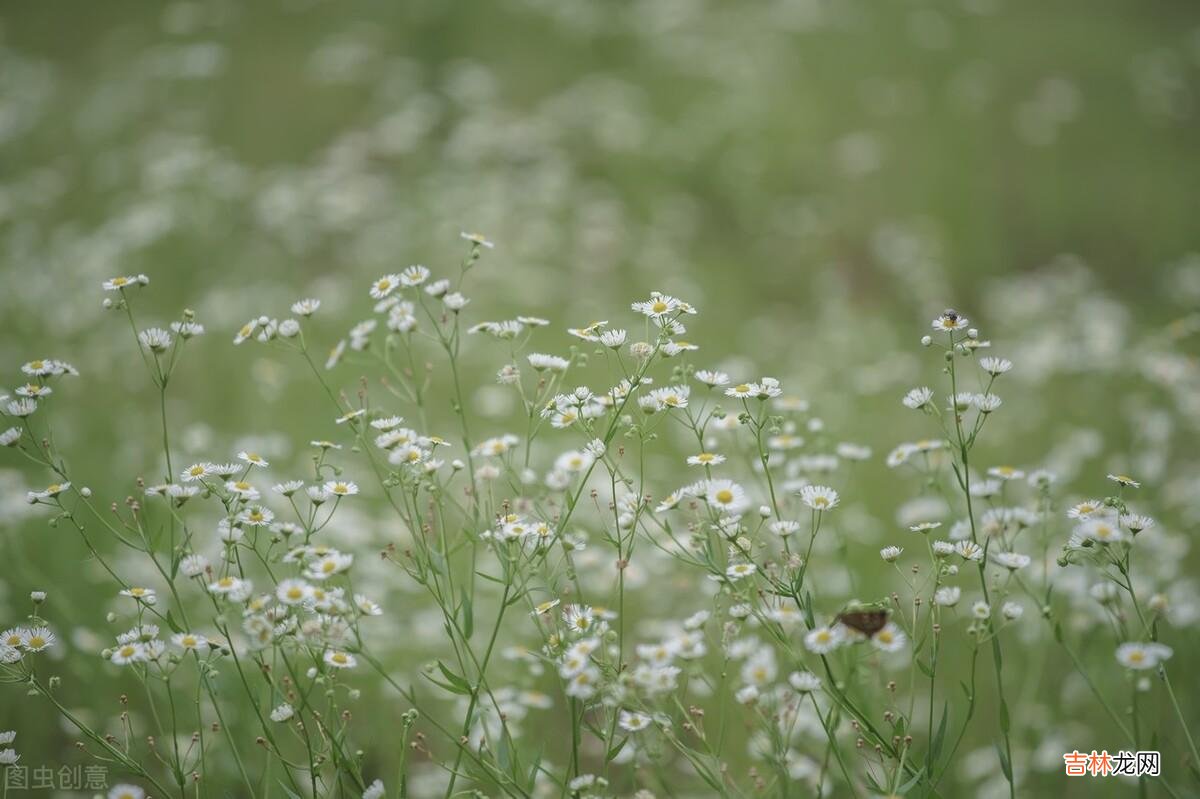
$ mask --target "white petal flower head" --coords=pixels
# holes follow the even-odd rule
[[[1003,358],[989,356],[980,358],[978,362],[980,367],[989,374],[993,376],[998,376],[1011,370],[1013,365],[1010,360]]]
[[[1146,670],[1155,668],[1168,659],[1173,655],[1173,650],[1165,645],[1153,642],[1148,643],[1128,642],[1120,645],[1116,651],[1116,658],[1121,665],[1134,670]]]
[[[107,799],[145,799],[145,791],[138,786],[130,784],[118,784],[108,792]]]
[[[476,247],[484,247],[490,249],[494,248],[495,244],[484,236],[483,234],[471,232],[461,232],[459,237],[469,242]]]
[[[651,724],[651,717],[644,713],[626,710],[622,710],[619,715],[618,725],[627,732],[637,732],[645,729]]]
[[[816,511],[826,511],[831,510],[837,506],[840,498],[838,492],[829,487],[808,485],[800,489],[800,500],[806,505]]]
[[[973,616],[978,619],[988,619],[991,615],[991,609],[988,603],[982,600],[977,600],[972,606],[971,611]]]
[[[960,330],[965,328],[969,325],[969,320],[961,316],[955,310],[948,309],[938,316],[932,321],[931,325],[934,330],[945,332],[950,332]]]
[[[136,276],[120,276],[105,280],[102,284],[102,288],[106,291],[118,291],[129,288],[136,287],[148,284],[149,278],[144,275]]]
[[[604,346],[616,350],[621,348],[625,343],[627,339],[627,332],[623,329],[603,330],[599,336],[599,342]]]
[[[1119,542],[1125,538],[1125,534],[1114,520],[1106,517],[1092,518],[1084,521],[1075,531],[1085,539],[1089,539],[1102,544],[1109,544]]]
[[[660,319],[667,316],[671,316],[684,311],[685,307],[690,308],[687,304],[673,297],[656,292],[651,292],[650,300],[632,303],[632,309],[654,319]]]
[[[401,285],[401,279],[399,275],[393,273],[384,275],[373,282],[369,291],[370,296],[375,299],[382,299],[387,297]]]
[[[277,722],[284,722],[290,720],[294,715],[294,709],[289,703],[284,703],[271,710],[270,714],[271,720]]]
[[[172,338],[169,332],[161,328],[153,327],[139,332],[139,340],[143,346],[155,353],[161,353],[170,348],[172,342]]]
[[[321,302],[319,299],[311,298],[306,298],[296,302],[291,305],[291,312],[299,316],[305,317],[309,317],[319,309]]]
[[[874,647],[885,652],[897,652],[904,648],[907,641],[907,637],[901,628],[893,622],[889,622],[871,637],[871,642]]]
[[[569,366],[569,362],[567,359],[557,356],[539,353],[532,353],[527,356],[527,360],[534,369],[538,371],[545,371],[564,372]]]
[[[362,794],[362,799],[383,799],[386,795],[386,789],[382,779],[375,779]]]
[[[324,491],[333,496],[338,497],[351,496],[359,493],[359,489],[356,483],[352,481],[328,481],[323,485]]]
[[[945,607],[953,607],[959,603],[961,596],[961,589],[956,586],[943,586],[936,591],[934,595],[934,600],[935,604]]]
[[[324,662],[331,667],[338,669],[346,669],[353,668],[357,665],[357,661],[354,655],[340,650],[326,650],[323,657]]]
[[[260,454],[253,452],[241,451],[238,454],[238,459],[250,465],[264,468],[270,465]]]
[[[982,547],[971,541],[967,540],[959,541],[955,544],[955,550],[958,555],[965,560],[976,562],[982,560],[984,554]]]
[[[726,570],[726,576],[732,580],[739,580],[752,575],[757,571],[757,566],[752,563],[737,563],[729,566]]]
[[[6,407],[6,410],[9,415],[19,418],[25,418],[33,414],[38,409],[38,404],[36,400],[32,398],[22,398],[9,402]]]
[[[911,409],[919,409],[924,407],[929,404],[933,396],[933,391],[927,387],[914,388],[907,392],[902,401],[905,406]]]
[[[694,374],[695,379],[702,383],[711,387],[722,387],[729,384],[730,380],[728,375],[719,371],[701,370],[697,370]]]
[[[422,265],[411,265],[404,270],[400,276],[400,280],[403,285],[407,287],[416,287],[426,282],[430,276],[430,270]]]
[[[826,654],[841,645],[845,640],[844,632],[839,624],[832,627],[826,626],[819,626],[810,631],[804,638],[805,647],[810,651],[816,654]]]
[[[821,681],[819,677],[811,672],[807,671],[798,671],[790,674],[788,678],[789,684],[797,691],[801,693],[813,693],[821,688]]]
[[[741,486],[731,480],[711,480],[706,484],[705,501],[712,507],[730,515],[737,515],[746,509],[749,505],[749,501],[745,491]]]
[[[43,626],[41,626],[23,631],[22,640],[22,646],[26,651],[36,653],[44,651],[54,645],[56,641],[56,637],[50,629]]]
[[[1012,552],[999,552],[991,556],[992,561],[999,565],[1014,571],[1024,568],[1030,564],[1031,560],[1029,556],[1020,553]]]
[[[200,653],[206,652],[209,647],[209,642],[205,636],[195,633],[184,633],[175,634],[171,639],[173,644],[180,649],[186,651],[194,651]]]
[[[903,551],[903,548],[895,546],[887,546],[880,550],[880,557],[886,562],[894,562],[899,559]]]

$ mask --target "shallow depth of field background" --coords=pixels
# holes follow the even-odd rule
[[[20,364],[37,356],[69,360],[84,376],[61,382],[51,405],[60,444],[100,498],[119,500],[134,491],[133,478],[160,472],[154,394],[122,319],[101,312],[101,279],[146,272],[152,285],[135,296],[142,324],[165,323],[190,306],[210,332],[190,347],[169,392],[179,460],[228,458],[250,442],[280,466],[271,475],[299,473],[307,440],[336,434],[327,404],[301,365],[259,344],[233,349],[230,338],[244,320],[313,295],[325,302],[315,322],[330,344],[369,311],[368,280],[415,262],[446,275],[464,253],[459,230],[480,230],[497,242],[468,283],[468,321],[537,313],[554,324],[534,336],[535,350],[565,354],[568,328],[600,318],[627,325],[629,302],[659,288],[700,307],[687,336],[703,347],[696,360],[748,377],[769,373],[809,400],[836,440],[872,445],[876,457],[836,484],[849,506],[838,524],[858,568],[890,590],[876,550],[902,537],[895,510],[913,491],[881,462],[892,445],[932,431],[897,402],[906,388],[936,380],[937,356],[917,346],[935,312],[956,306],[1017,364],[1000,416],[979,447],[984,464],[1054,465],[1072,480],[1067,496],[1102,492],[1103,473],[1121,468],[1147,480],[1138,507],[1186,532],[1200,522],[1195,312],[1200,303],[1200,5],[1163,0],[1043,3],[1007,0],[716,3],[697,0],[346,3],[274,0],[252,3],[6,3],[0,22],[0,386],[16,385]],[[116,592],[73,535],[24,505],[24,490],[47,480],[6,456],[0,462],[0,627],[22,621],[31,588],[51,591],[46,613],[60,631],[64,697],[97,713],[130,687],[97,653],[119,629],[103,622]],[[0,697],[0,729],[18,728],[26,763],[77,761],[70,741],[42,705],[10,686]],[[394,664],[403,674],[438,652],[438,627],[397,570],[381,637],[422,642]],[[468,348],[476,411],[494,419],[482,435],[503,433],[513,408],[491,378],[505,350],[481,339]],[[1182,701],[1200,718],[1200,687],[1186,676],[1200,652],[1177,627],[1169,634]],[[1101,712],[1048,721],[1067,748],[1093,748],[1106,725]],[[361,556],[390,539],[369,492],[353,539]],[[981,780],[996,777],[986,718],[962,753]],[[390,700],[363,706],[384,741],[405,706]],[[1123,680],[1106,645],[1087,654],[1116,689]],[[663,456],[659,494],[690,478]],[[1169,552],[1179,575],[1196,574],[1196,552]],[[669,581],[641,591],[659,607],[673,603]],[[1077,792],[1051,769],[1032,787]],[[361,370],[344,366],[334,381],[353,392]],[[1039,701],[1058,696],[1061,680],[1046,680]]]

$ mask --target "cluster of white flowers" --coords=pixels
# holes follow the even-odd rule
[[[468,323],[463,281],[491,242],[473,235],[458,277],[438,279],[423,265],[379,277],[366,290],[377,315],[355,325],[320,367],[309,348],[308,321],[322,305],[316,298],[296,301],[287,320],[258,316],[236,333],[235,344],[255,338],[305,362],[331,407],[318,419],[338,440],[310,439],[308,471],[294,471],[286,446],[236,446],[232,458],[174,464],[165,397],[184,342],[204,332],[190,312],[168,329],[136,325],[133,277],[109,280],[162,401],[163,482],[138,481],[140,493],[102,514],[47,436],[35,436],[27,420],[73,368],[61,361],[31,360],[6,414],[19,420],[1,440],[51,472],[54,482],[25,496],[72,530],[118,584],[110,623],[127,622],[102,658],[154,695],[186,684],[218,711],[235,688],[257,712],[239,714],[291,786],[344,781],[366,798],[388,795],[347,750],[362,745],[351,708],[365,689],[407,706],[402,732],[411,749],[446,761],[445,794],[465,780],[521,797],[543,789],[602,797],[620,769],[650,767],[676,755],[708,788],[732,784],[717,748],[725,731],[705,726],[706,706],[742,714],[748,757],[818,789],[833,783],[853,791],[883,782],[934,788],[950,761],[934,741],[937,706],[956,694],[953,651],[1002,663],[1014,636],[1050,635],[1071,647],[1053,591],[1063,569],[1086,568],[1103,578],[1082,592],[1114,629],[1116,661],[1129,671],[1164,670],[1174,651],[1159,640],[1170,599],[1160,591],[1141,601],[1131,554],[1156,521],[1126,504],[1140,481],[1112,473],[1115,494],[1052,512],[1060,480],[1049,468],[975,464],[976,444],[1002,408],[993,385],[1015,369],[1009,359],[976,355],[991,344],[949,309],[931,322],[944,349],[947,403],[926,385],[908,391],[901,403],[935,425],[933,436],[894,447],[884,463],[918,478],[918,495],[896,511],[901,540],[877,549],[891,582],[860,582],[851,548],[862,546],[864,519],[852,468],[872,459],[873,447],[834,438],[809,403],[769,376],[738,383],[725,370],[693,368],[682,319],[698,312],[684,299],[656,292],[632,305],[648,332],[643,342],[601,320],[566,332],[580,342],[562,356],[527,350],[555,331],[540,316]],[[470,332],[504,343],[496,390],[516,395],[514,426],[484,431],[471,416],[459,349]],[[54,687],[30,662],[57,642],[35,596],[32,623],[2,633],[0,668],[48,696]],[[392,605],[398,572],[422,593],[438,637],[386,636],[365,623]],[[117,761],[158,792],[215,757],[197,730],[194,744],[157,761],[124,752]],[[553,712],[570,745],[548,752],[530,774],[503,759],[528,756],[530,714]],[[1021,723],[1010,674],[996,670],[994,689],[972,688],[957,718],[964,731],[980,702],[1003,707]],[[429,358],[440,349],[450,373],[449,413],[432,419],[435,382],[414,367]],[[364,379],[353,400],[331,383],[345,363],[384,371],[383,392]],[[1002,770],[1011,794],[1018,789],[1020,752],[1006,720],[998,732]],[[677,584],[690,605],[682,621],[634,604],[633,597],[674,595]],[[424,664],[418,684],[386,665],[397,650],[418,648]],[[127,581],[129,563],[94,545],[94,531],[151,566]],[[598,388],[565,383],[590,361],[610,367]],[[874,765],[856,767],[840,733],[848,724]],[[1049,624],[1023,621],[1029,601]],[[656,445],[672,445],[660,475]],[[373,559],[359,549],[364,539],[378,545]],[[697,477],[679,487],[678,471]],[[870,662],[878,681],[858,670]]]

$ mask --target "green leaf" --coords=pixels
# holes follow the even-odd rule
[[[1009,733],[1010,727],[1010,718],[1007,703],[1002,700],[999,706],[999,721],[1002,732],[1006,735]]]
[[[999,758],[1002,771],[1009,782],[1012,783],[1012,775],[1011,766],[1000,742],[996,742],[995,745]]]
[[[909,780],[897,788],[896,795],[904,795],[915,786],[918,781],[924,776],[925,768],[923,767],[918,769]]]
[[[948,703],[944,701],[943,710],[937,731],[931,743],[930,752],[930,764],[936,762],[943,747],[948,717]]]
[[[919,669],[925,676],[933,678],[934,674],[930,666],[926,665],[921,659],[917,658],[915,661]]]
[[[303,799],[298,794],[293,791],[281,780],[278,780],[278,784],[282,789],[289,799]]]
[[[504,585],[505,581],[501,579],[485,573],[481,571],[476,571],[475,574],[480,577],[491,582],[495,583],[499,585]]]
[[[451,684],[460,689],[463,693],[468,694],[472,693],[472,689],[468,681],[462,677],[456,674],[449,669],[439,660],[437,664],[442,674]]]
[[[533,761],[526,782],[526,787],[528,792],[532,793],[536,784],[537,775],[541,765],[544,748],[544,746],[539,746],[538,752]]]
[[[471,598],[464,587],[462,591],[462,601],[461,606],[463,618],[463,634],[465,638],[470,639],[473,633],[473,607]]]
[[[609,749],[609,750],[606,756],[606,761],[610,761],[614,759],[626,745],[630,738],[627,736],[621,740],[620,743]]]
[[[185,632],[175,620],[170,610],[168,608],[165,619],[168,627],[175,633],[181,633]]]

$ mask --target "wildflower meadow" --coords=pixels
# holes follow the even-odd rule
[[[1128,96],[1096,98],[1091,83],[1107,70],[1070,45],[1047,76],[1021,81],[1015,39],[986,45],[998,74],[956,49],[962,39],[1024,21],[1021,9],[983,1],[891,8],[777,2],[736,13],[705,3],[551,4],[528,0],[457,17],[426,4],[354,12],[317,2],[286,2],[271,10],[208,1],[113,11],[74,55],[47,47],[42,8],[16,14],[1,48],[0,146],[14,155],[0,192],[6,297],[0,300],[0,795],[146,797],[631,797],[1200,797],[1199,581],[1197,577],[1200,257],[1188,199],[1191,156],[1200,19],[1175,39],[1168,24],[1131,34],[1108,57],[1129,83]],[[1067,201],[973,214],[957,174],[918,212],[912,180],[968,147],[924,146],[910,163],[894,150],[931,121],[904,116],[934,95],[922,67],[952,66],[948,115],[1003,120],[1041,203],[1070,165],[1094,102],[1127,122],[1096,153],[1162,140],[1161,197],[1117,220],[1074,185]],[[771,185],[794,143],[777,140],[772,68],[797,51],[832,66],[836,36],[919,51],[899,78],[872,54],[854,56],[860,104],[896,126],[844,131],[822,145],[833,172],[791,164],[804,188]],[[501,45],[479,41],[490,20],[506,43],[545,33],[545,64],[563,63],[562,86]],[[836,88],[795,70],[816,118],[840,129],[857,121],[819,99]],[[254,86],[292,92],[294,84],[293,131],[255,107]],[[691,110],[648,102],[687,84],[712,93]],[[578,38],[648,61],[632,76],[619,55],[571,55]],[[1002,249],[980,227],[992,213],[1021,240]],[[762,36],[757,60],[728,43]]]

